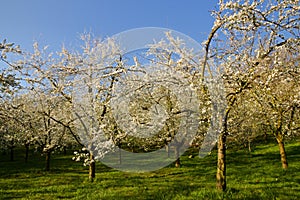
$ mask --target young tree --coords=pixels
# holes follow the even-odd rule
[[[300,89],[299,84],[300,71],[298,66],[299,62],[299,46],[294,46],[293,48],[289,47],[288,49],[283,47],[279,48],[268,60],[264,62],[265,69],[262,75],[254,85],[255,89],[253,90],[253,94],[259,104],[259,108],[266,114],[263,119],[265,124],[269,126],[278,143],[281,159],[283,169],[287,169],[288,165],[286,153],[284,146],[284,137],[289,135],[295,127],[296,117],[296,113],[299,108],[300,99],[299,94]]]
[[[237,100],[231,111],[229,116],[228,127],[228,142],[232,141],[233,145],[240,145],[244,148],[247,148],[250,154],[252,150],[252,144],[251,146],[252,141],[259,137],[262,134],[261,129],[264,124],[263,118],[265,113],[262,111],[257,109],[259,105],[256,100],[249,91],[245,91]],[[226,144],[229,146],[231,144]]]
[[[114,123],[110,119],[109,114],[110,112],[109,103],[113,86],[117,77],[121,74],[125,72],[122,66],[122,60],[120,55],[118,46],[109,38],[103,41],[93,37],[91,34],[83,34],[81,38],[84,44],[82,48],[83,53],[77,53],[72,55],[73,60],[69,60],[66,66],[67,69],[73,69],[76,71],[72,84],[72,104],[76,122],[75,124],[75,130],[80,137],[81,141],[89,152],[89,159],[87,159],[89,166],[89,178],[92,182],[95,177],[95,161],[100,159],[105,156],[105,154],[112,150],[114,143],[112,136],[117,132]],[[107,119],[110,123],[104,123]]]

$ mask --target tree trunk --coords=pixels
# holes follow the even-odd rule
[[[66,155],[67,155],[67,147],[65,145],[63,148],[63,154]]]
[[[119,148],[119,163],[121,166],[122,162],[122,152],[120,146]]]
[[[89,171],[89,179],[92,183],[94,181],[95,175],[95,163],[93,154],[91,152],[90,156],[90,160]]]
[[[14,161],[14,147],[11,147],[10,150],[10,160],[13,161]]]
[[[167,154],[167,157],[170,158],[170,146],[171,145],[167,144],[165,146]]]
[[[175,163],[175,167],[179,168],[181,165],[180,161],[179,148],[180,148],[178,144],[176,144],[175,147],[175,156],[176,160]]]
[[[226,189],[226,144],[226,135],[222,134],[221,134],[218,139],[218,154],[217,169],[216,180],[217,178],[216,186],[218,190],[220,190],[225,191]]]
[[[266,129],[264,132],[264,140],[267,144],[268,140],[268,134]]]
[[[276,136],[276,139],[278,143],[280,153],[282,166],[283,169],[287,169],[288,167],[288,165],[286,153],[283,140],[282,136]]]
[[[251,140],[249,138],[248,143],[248,150],[250,154],[252,152],[251,145]]]
[[[50,160],[51,152],[49,151],[46,152],[45,163],[45,169],[46,171],[50,171]]]
[[[25,146],[25,163],[29,162],[28,161],[29,151],[29,144],[26,143]]]

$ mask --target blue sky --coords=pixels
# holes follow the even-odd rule
[[[207,36],[213,24],[213,19],[210,15],[210,11],[214,9],[217,5],[217,0],[143,0],[46,0],[8,0],[1,1],[0,24],[0,39],[6,38],[10,42],[14,42],[20,45],[24,49],[30,49],[33,41],[38,41],[44,44],[49,44],[52,50],[60,47],[63,43],[67,46],[73,46],[78,40],[79,34],[85,31],[91,31],[97,36],[104,37],[112,35],[129,29],[143,27],[161,27],[173,29],[188,35],[197,41],[202,42]]]

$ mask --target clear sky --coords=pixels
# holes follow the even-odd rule
[[[173,29],[188,35],[197,41],[202,42],[207,36],[213,24],[213,20],[209,11],[213,10],[217,5],[217,0],[4,0],[0,2],[0,40],[6,38],[9,42],[13,42],[20,45],[24,49],[30,49],[34,40],[50,45],[51,49],[59,48],[63,43],[67,46],[73,46],[78,40],[78,35],[86,31],[92,31],[96,36],[105,37],[133,28],[148,27],[161,27]]]

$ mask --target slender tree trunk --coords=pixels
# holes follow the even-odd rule
[[[283,137],[278,135],[277,137],[276,135],[276,139],[278,143],[280,153],[282,166],[283,169],[287,169],[288,167],[288,165],[286,153],[283,140]]]
[[[119,147],[119,163],[121,166],[122,162],[122,154],[121,147]]]
[[[90,153],[90,158],[89,173],[89,179],[92,183],[94,181],[95,175],[95,164],[94,157],[92,153]]]
[[[222,134],[221,134],[218,139],[218,154],[217,169],[216,180],[217,178],[216,186],[218,190],[220,190],[225,191],[226,189],[226,135]]]
[[[63,154],[66,155],[67,155],[67,147],[65,145],[63,148]]]
[[[47,151],[46,153],[45,162],[45,169],[46,171],[50,171],[50,163],[51,151]]]
[[[26,143],[25,146],[25,163],[29,162],[28,161],[29,153],[29,144]]]
[[[248,139],[248,150],[250,154],[252,152],[251,145],[251,141],[252,140]]]
[[[14,151],[15,145],[14,144],[14,140],[11,141],[10,150],[10,160],[13,161],[14,161]]]
[[[175,163],[175,167],[179,168],[181,166],[180,159],[179,150],[180,146],[177,144],[175,146],[175,156],[176,160]]]
[[[167,144],[165,146],[167,154],[167,157],[170,158],[170,146],[171,145]]]
[[[14,161],[14,149],[13,145],[10,149],[10,160],[13,161]]]
[[[264,133],[264,140],[267,144],[268,139],[268,135],[266,131]]]

